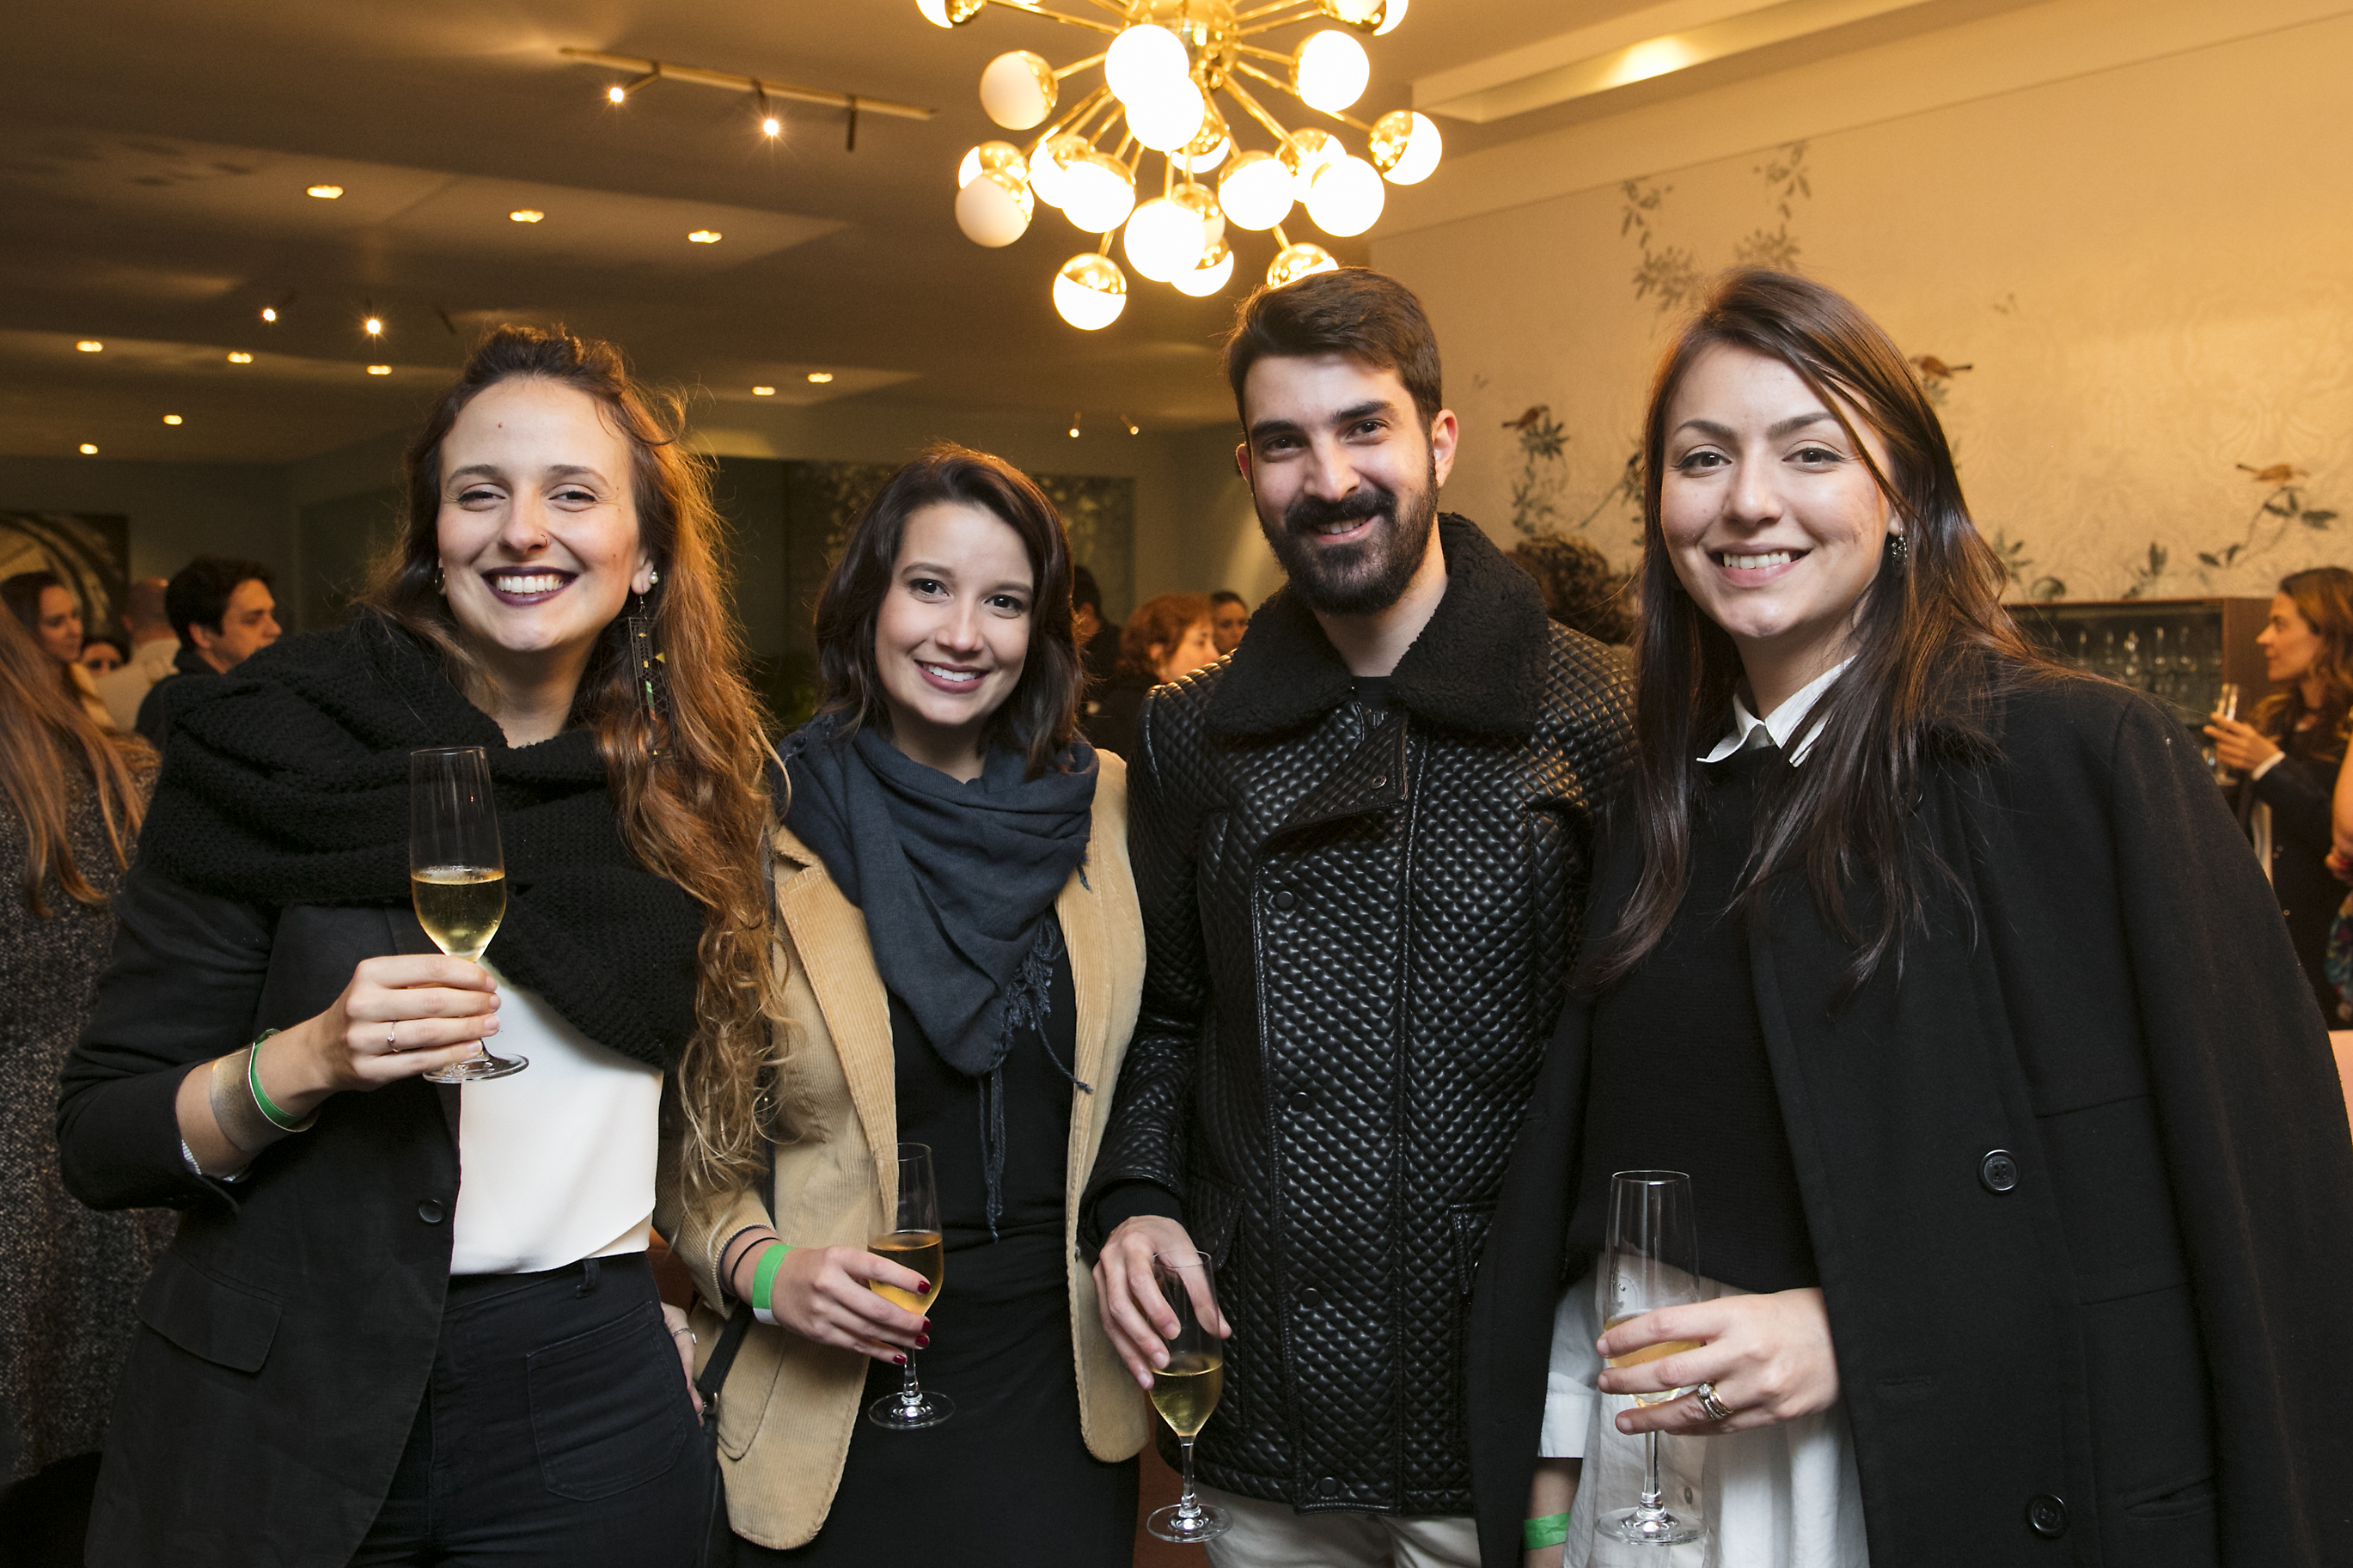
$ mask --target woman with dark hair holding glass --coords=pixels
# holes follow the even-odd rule
[[[1144,942],[1125,843],[1124,766],[1075,735],[1083,674],[1072,639],[1068,542],[1055,509],[1028,479],[995,457],[944,446],[893,475],[856,523],[817,604],[822,707],[784,749],[791,807],[772,845],[777,928],[787,972],[776,1028],[765,1160],[715,1183],[685,1182],[685,1222],[672,1234],[707,1305],[704,1339],[735,1300],[757,1313],[718,1404],[718,1438],[740,1563],[871,1563],[917,1554],[976,1564],[1124,1565],[1130,1559],[1145,1404],[1103,1333],[1073,1222],[1140,1001]],[[869,1250],[892,1223],[897,1149],[929,1146],[945,1262],[936,1280]],[[953,1415],[922,1430],[884,1430],[861,1414],[902,1385],[903,1363],[920,1349],[922,1383],[954,1400]],[[935,1298],[926,1318],[884,1300],[881,1288]]]
[[[121,930],[95,1016],[67,1070],[58,1121],[68,1185],[93,1206],[169,1204],[186,1213],[145,1295],[102,1469],[88,1560],[93,1565],[311,1563],[687,1564],[694,1556],[712,1479],[682,1365],[688,1331],[665,1323],[645,1253],[659,1163],[723,1168],[733,1158],[723,1096],[668,1152],[659,1147],[665,1085],[734,1079],[765,1052],[764,747],[741,677],[704,467],[679,443],[681,407],[638,386],[611,345],[512,326],[485,339],[408,450],[405,531],[346,627],[275,643],[176,713],[169,763],[116,910]],[[484,752],[504,847],[505,912],[480,965],[438,952],[409,909],[410,751],[452,745]],[[528,1070],[460,1087],[426,1082],[490,1042]]]
[[[2022,642],[2000,606],[2000,565],[1968,518],[1941,427],[1901,354],[1869,318],[1819,284],[1752,269],[1723,279],[1665,358],[1647,415],[1637,770],[1596,873],[1589,944],[1525,1124],[1477,1281],[1470,1346],[1474,1473],[1486,1563],[1630,1561],[1595,1545],[1595,1513],[1635,1502],[1628,1433],[1675,1434],[1668,1502],[1714,1531],[1709,1560],[1730,1568],[2048,1563],[2052,1552],[2137,1567],[2353,1562],[2347,1304],[2353,1297],[2353,1152],[2327,1044],[2270,898],[2185,731],[2145,698],[2055,668]],[[1602,1325],[1592,1276],[1613,1171],[1689,1172],[1697,1206],[1702,1299]]]
[[[2332,847],[2331,800],[2347,750],[2348,709],[2353,709],[2353,570],[2320,566],[2283,578],[2258,640],[2265,655],[2268,679],[2286,689],[2264,698],[2251,723],[2216,718],[2206,725],[2219,761],[2239,775],[2236,807],[2272,886],[2308,983],[2331,1028],[2340,1026],[2353,1010],[2346,1008],[2326,973],[2327,940],[2346,891],[2326,865]]]

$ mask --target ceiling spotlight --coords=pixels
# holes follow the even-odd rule
[[[521,224],[536,224],[543,220],[545,214],[539,209],[522,208],[512,211],[509,216],[511,221]]]
[[[181,426],[184,422],[183,416],[176,414],[167,414],[163,416],[163,424],[174,426]]]
[[[392,372],[392,367],[387,364],[371,364],[366,367],[366,374],[377,376],[388,376]]]
[[[760,122],[760,129],[765,136],[772,138],[780,135],[784,124],[777,115],[770,114],[764,117]]]
[[[92,353],[102,352],[103,342],[96,340],[79,340],[75,346],[79,352]]]
[[[275,322],[278,319],[278,311],[275,307],[264,306],[259,312],[260,319],[266,322]]]
[[[1074,412],[1072,422],[1067,433],[1071,438],[1078,438],[1081,435],[1081,416],[1080,412]]]
[[[807,379],[810,384],[828,384],[834,381],[835,377],[833,373],[823,371],[807,373]]]
[[[658,64],[654,68],[625,83],[615,84],[607,89],[606,96],[610,103],[617,105],[623,104],[630,95],[639,88],[659,77],[662,72]]]
[[[714,244],[720,241],[723,235],[719,231],[709,229],[699,229],[690,233],[687,237],[691,243],[704,244]]]
[[[249,352],[233,351],[227,354],[227,363],[241,364],[248,364],[253,363],[255,357]]]
[[[754,396],[764,397],[774,396],[776,390],[773,385],[756,385],[752,388],[752,392]]]
[[[1122,416],[1128,433],[1132,436],[1140,436],[1140,426],[1133,421]]]
[[[312,184],[307,188],[307,194],[312,197],[324,200],[332,200],[340,198],[344,193],[343,186],[330,184]]]
[[[623,103],[628,96],[627,89],[617,83],[607,89],[607,95],[608,101],[617,105]]]
[[[363,324],[364,332],[372,336],[380,336],[384,331],[384,322],[380,317],[371,312],[364,317]]]
[[[93,444],[85,442],[79,445],[78,449],[81,455],[98,455],[99,447]]]

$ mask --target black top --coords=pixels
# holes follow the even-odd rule
[[[1091,709],[1084,726],[1089,742],[1098,749],[1129,759],[1134,748],[1139,720],[1144,700],[1155,683],[1151,676],[1124,671],[1110,678],[1105,683],[1091,688]]]
[[[1005,1130],[1000,1238],[1050,1237],[1053,1252],[1059,1254],[1065,1214],[1068,1144],[1073,1088],[1068,1070],[1075,1058],[1075,991],[1067,947],[1058,943],[1045,1028],[1017,1030],[1003,1063]],[[982,1080],[956,1071],[932,1047],[911,1009],[895,994],[890,996],[900,1139],[931,1146],[944,1241],[950,1251],[989,1242],[982,1144]]]
[[[2347,1016],[2334,985],[2327,978],[2325,961],[2330,931],[2348,889],[2326,867],[2331,845],[2331,801],[2345,744],[2334,721],[2326,721],[2306,729],[2272,737],[2285,753],[2280,763],[2241,789],[2238,806],[2242,825],[2258,801],[2271,807],[2272,835],[2270,878],[2292,942],[2320,1010],[2331,1027],[2343,1026]]]
[[[1692,1174],[1703,1274],[1746,1291],[1766,1292],[1817,1285],[1816,1264],[1757,1008],[1744,921],[1728,909],[1750,846],[1759,780],[1786,767],[1777,748],[1757,747],[1706,767],[1708,785],[1694,822],[1691,883],[1663,938],[1635,971],[1594,1003],[1581,1170],[1566,1245],[1567,1256],[1599,1252],[1605,1243],[1611,1173],[1620,1170],[1668,1169]]]

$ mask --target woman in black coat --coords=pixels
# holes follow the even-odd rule
[[[266,648],[179,713],[138,857],[115,907],[121,931],[96,1013],[66,1071],[58,1121],[67,1184],[93,1207],[169,1205],[187,1212],[146,1290],[111,1426],[87,1552],[93,1568],[277,1563],[686,1564],[694,1558],[712,1488],[682,1363],[686,1330],[666,1324],[646,1258],[666,1083],[760,1051],[756,1018],[768,962],[759,865],[761,743],[736,668],[705,478],[609,345],[505,327],[485,340],[410,450],[404,537],[350,626]],[[408,907],[409,751],[473,745],[486,752],[504,847],[505,915],[481,966],[437,952]],[[717,1101],[682,1152],[691,1173],[753,1156],[744,1108]],[[438,1087],[419,1075],[475,1058],[486,1038],[530,1065],[513,1077]]]
[[[1474,1479],[1484,1562],[1587,1563],[1595,1512],[1632,1503],[1598,1395],[1688,1391],[1615,1415],[1614,1432],[1678,1434],[1679,1470],[1725,1563],[1933,1568],[2096,1561],[2137,1567],[2353,1562],[2347,1301],[2353,1299],[2353,1152],[2326,1040],[2263,883],[2199,761],[2196,740],[2140,697],[2052,668],[2028,650],[2000,609],[2000,568],[1968,518],[1941,429],[1899,353],[1850,302],[1802,279],[1749,270],[1723,279],[1665,360],[1650,410],[1637,779],[1613,817],[1570,998],[1517,1145],[1477,1282],[1469,1353]],[[1589,1300],[1610,1172],[1647,1166],[1692,1173],[1709,1301],[1635,1317],[1599,1336]],[[1599,1363],[1674,1340],[1695,1347],[1609,1371]]]

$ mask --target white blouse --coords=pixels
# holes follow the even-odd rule
[[[462,1087],[459,1145],[461,1176],[453,1225],[452,1276],[542,1271],[587,1258],[642,1251],[648,1244],[654,1199],[662,1074],[590,1040],[536,994],[501,977],[501,1030],[489,1042],[495,1055],[522,1055],[530,1063],[522,1073]]]

